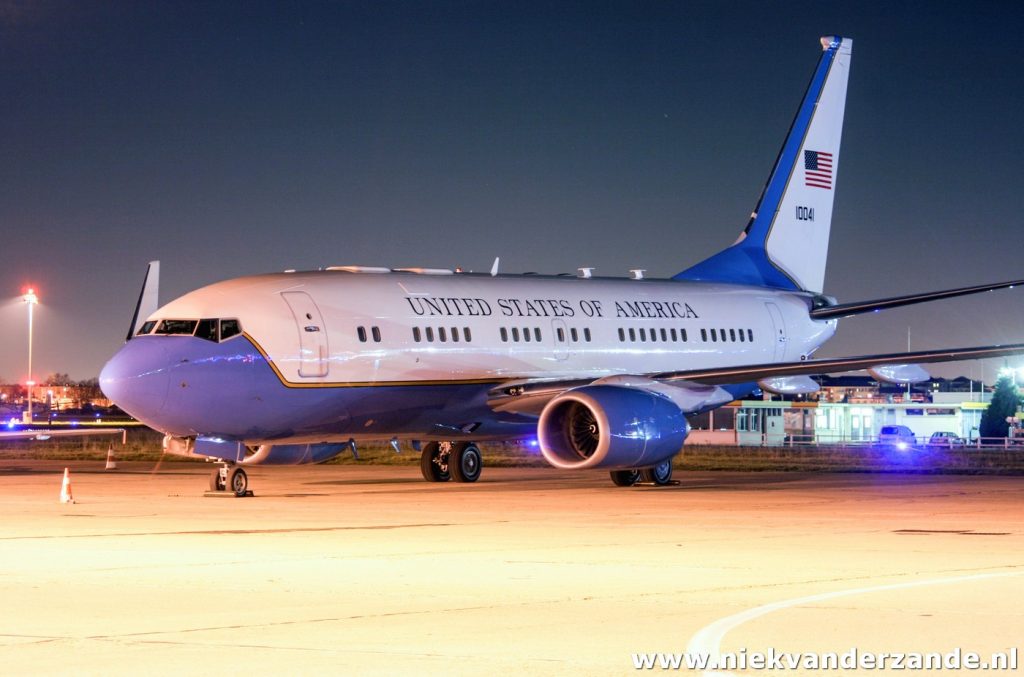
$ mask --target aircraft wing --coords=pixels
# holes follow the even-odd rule
[[[126,432],[125,428],[108,428],[91,430],[78,428],[72,429],[62,429],[53,430],[45,429],[26,430],[16,431],[0,431],[0,439],[27,439],[46,440],[52,437],[63,436],[69,437],[78,436],[105,436],[121,435],[123,440]]]
[[[644,374],[642,378],[697,391],[708,387],[751,383],[773,378],[807,375],[842,373],[894,365],[949,362],[973,359],[984,359],[1024,354],[1024,343],[997,346],[973,347],[806,360],[802,361],[735,366]],[[595,379],[547,380],[540,379],[509,382],[496,387],[489,392],[488,403],[495,411],[537,415],[550,399],[569,389],[594,383]]]

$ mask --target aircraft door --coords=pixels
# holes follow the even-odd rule
[[[771,302],[766,302],[766,306],[769,312],[773,329],[773,361],[779,362],[784,361],[785,357],[787,339],[785,323],[782,313],[776,304]]]
[[[564,321],[560,319],[554,319],[552,322],[552,339],[554,343],[554,352],[556,360],[561,361],[567,359],[569,352],[569,335]]]
[[[322,377],[328,375],[329,365],[329,356],[327,332],[319,309],[309,294],[299,291],[290,291],[281,294],[288,305],[296,322],[299,340],[299,365],[298,374],[302,377]]]

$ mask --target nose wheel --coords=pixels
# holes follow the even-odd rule
[[[211,472],[209,483],[210,491],[223,495],[232,494],[237,497],[253,496],[252,492],[248,488],[248,482],[247,473],[241,468],[227,463],[223,463]]]

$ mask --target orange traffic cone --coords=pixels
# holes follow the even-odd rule
[[[69,469],[65,468],[61,489],[60,498],[61,503],[75,503],[73,496],[70,482]]]
[[[117,465],[112,447],[112,444],[108,446],[108,452],[106,460],[105,470],[117,470]]]

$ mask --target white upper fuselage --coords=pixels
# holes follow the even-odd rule
[[[809,294],[745,286],[661,280],[393,272],[373,273],[324,270],[243,277],[210,285],[181,297],[156,311],[149,319],[238,318],[243,332],[261,349],[285,385],[327,387],[331,385],[445,383],[636,374],[796,360],[812,352],[834,334],[836,322],[812,321],[808,316]]]

